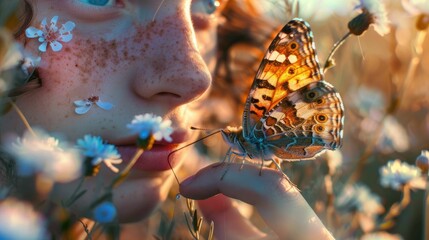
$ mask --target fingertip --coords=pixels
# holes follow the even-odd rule
[[[216,182],[216,177],[210,166],[201,170],[196,174],[189,177],[180,183],[179,188],[180,193],[184,196],[190,198],[198,200],[205,199],[215,195],[219,193]]]

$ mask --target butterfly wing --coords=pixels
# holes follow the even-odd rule
[[[268,155],[273,155],[281,159],[287,160],[311,158],[320,152],[326,149],[334,150],[340,147],[342,143],[344,116],[343,103],[341,97],[331,84],[324,81],[320,81],[308,85],[296,91],[291,93],[283,99],[272,109],[256,124],[254,134],[257,138],[266,139],[264,148],[264,152]]]
[[[275,38],[269,47],[263,59],[256,75],[247,99],[243,115],[243,134],[245,138],[249,138],[254,129],[255,125],[261,120],[261,118],[289,94],[311,83],[319,81],[324,77],[320,70],[315,50],[313,38],[311,31],[307,23],[300,19],[293,19],[285,25]]]

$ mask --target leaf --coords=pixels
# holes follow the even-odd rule
[[[192,221],[194,231],[197,232],[198,230],[198,221],[197,210],[194,210],[194,213],[192,217],[193,223]]]
[[[207,239],[210,240],[215,239],[213,238],[214,236],[214,221],[212,221],[211,220],[210,227]]]

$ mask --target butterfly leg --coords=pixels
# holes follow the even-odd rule
[[[244,159],[244,155],[243,154],[232,151],[231,150],[230,148],[228,152],[229,154],[227,165],[227,167],[223,174],[222,173],[221,180],[223,180],[223,178],[224,178],[226,174],[229,169],[230,163],[234,161],[235,160],[237,156],[243,156],[243,160]]]
[[[278,161],[275,159],[271,159],[271,160],[275,165],[277,168],[282,174],[285,178],[291,185],[292,187],[296,187],[296,186],[283,171],[283,170],[280,165]],[[281,163],[281,160],[280,161]]]

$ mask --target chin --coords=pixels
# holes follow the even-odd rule
[[[137,222],[150,217],[166,199],[173,182],[173,176],[169,174],[164,177],[152,179],[133,179],[127,180],[114,191],[114,202],[118,211],[118,221],[121,223],[130,223]]]

